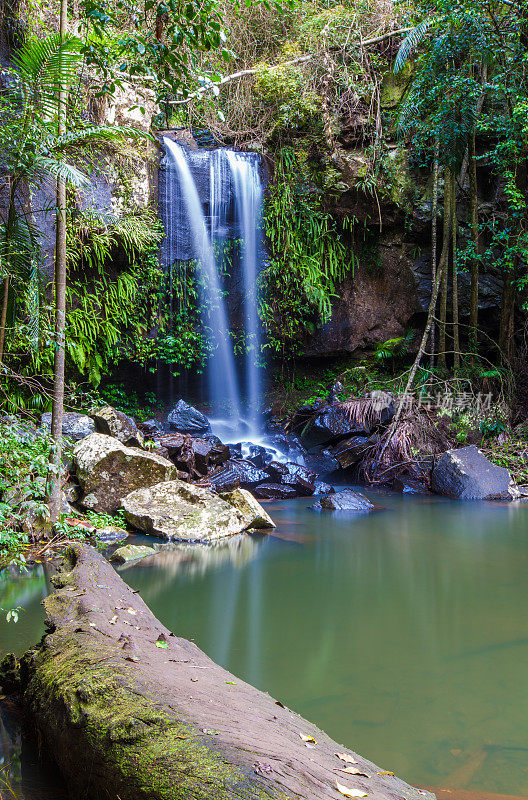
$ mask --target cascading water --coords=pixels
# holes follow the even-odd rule
[[[228,150],[226,154],[233,180],[237,219],[243,246],[242,265],[244,296],[246,346],[246,383],[248,419],[252,428],[257,432],[262,429],[261,418],[261,403],[262,391],[259,367],[260,343],[260,330],[258,312],[257,280],[262,254],[262,241],[261,236],[263,193],[262,184],[254,154],[244,154]]]
[[[210,358],[208,371],[210,398],[213,407],[218,413],[228,404],[230,416],[238,420],[241,416],[240,397],[237,382],[233,350],[230,341],[227,318],[215,256],[204,213],[193,177],[182,147],[165,136],[164,141],[167,153],[170,157],[169,170],[173,167],[179,180],[179,192],[187,218],[188,227],[191,239],[191,252],[201,267],[203,280],[199,283],[203,288],[202,306],[207,308],[212,342],[215,348],[214,356]]]
[[[214,413],[222,416],[226,425],[218,433],[224,440],[257,437],[261,434],[261,382],[259,372],[260,338],[258,314],[257,281],[263,254],[261,227],[263,189],[259,171],[259,158],[256,154],[240,153],[225,149],[190,151],[164,136],[166,155],[163,197],[163,215],[166,232],[163,257],[166,268],[171,270],[175,261],[196,260],[201,270],[202,298],[202,316],[207,319],[206,329],[213,352],[207,366],[209,397]],[[227,240],[239,238],[241,244],[239,264],[233,267],[240,270],[244,326],[245,357],[242,400],[239,391],[232,338],[230,334],[224,287],[222,283],[225,268],[224,253]]]

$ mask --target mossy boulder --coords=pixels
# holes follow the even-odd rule
[[[127,521],[133,526],[145,532],[173,541],[206,542],[237,534],[252,528],[273,527],[272,521],[256,500],[251,501],[244,495],[240,495],[233,492],[226,496],[222,497],[203,487],[195,486],[176,479],[137,490],[123,498],[122,505]]]
[[[129,446],[142,446],[144,442],[143,434],[139,431],[136,423],[133,418],[110,406],[105,406],[92,413],[92,417],[95,424],[96,431],[116,438],[122,443]]]
[[[274,522],[262,506],[248,490],[237,488],[232,491],[220,494],[221,498],[225,500],[239,511],[243,519],[247,521],[249,527],[256,529],[267,529],[276,527]]]
[[[83,494],[81,502],[87,508],[100,512],[114,513],[119,509],[122,499],[136,489],[150,486],[172,478],[176,471],[174,464],[164,457],[137,448],[127,447],[113,437],[98,433],[93,433],[77,444],[73,452],[77,475]]]
[[[154,548],[144,545],[131,545],[133,544],[120,547],[113,553],[110,559],[112,561],[121,564],[127,563],[131,561],[135,561],[155,554],[156,550]]]

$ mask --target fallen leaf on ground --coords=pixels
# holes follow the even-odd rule
[[[156,646],[161,649],[168,649],[168,643],[165,641],[158,641],[160,640],[156,641]]]
[[[346,753],[335,753],[336,757],[343,761],[347,763],[354,763],[352,764],[358,763],[352,756]]]
[[[276,700],[275,703],[276,705],[280,706],[280,707],[285,709],[287,707],[280,701]]]
[[[97,623],[89,622],[89,626],[95,628],[97,627],[96,624]]]
[[[134,656],[126,656],[125,659],[126,660],[133,662],[139,662],[139,658],[138,658]]]
[[[372,777],[366,773],[362,772],[361,770],[351,766],[347,767],[339,770],[344,772],[348,774],[352,774],[368,778]]]
[[[390,771],[378,771],[377,774],[380,775],[394,776],[394,772]]]
[[[129,614],[132,615],[136,615],[137,611],[131,607],[130,607],[126,609]]]
[[[232,681],[226,681],[226,684],[232,685],[236,685],[236,682]]]
[[[368,793],[361,790],[349,788],[339,783],[336,778],[337,790],[344,796],[350,798],[363,798],[368,796]]]
[[[301,733],[299,733],[300,738],[306,743],[308,743],[317,744],[316,740],[312,736]]]
[[[117,615],[114,615],[112,619],[110,620],[109,621],[110,624],[116,624],[118,618]]]

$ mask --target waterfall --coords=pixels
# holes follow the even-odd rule
[[[166,155],[165,178],[160,197],[166,234],[163,247],[163,260],[169,275],[175,261],[184,262],[194,258],[200,268],[202,292],[202,319],[208,319],[207,330],[212,351],[207,366],[209,398],[215,414],[222,416],[226,424],[221,432],[217,424],[217,431],[221,438],[234,440],[258,436],[261,431],[261,385],[259,363],[261,341],[258,314],[257,280],[262,260],[262,223],[263,187],[259,172],[259,156],[251,153],[240,153],[223,148],[191,151],[164,136]],[[240,369],[243,400],[239,391],[235,358],[227,308],[228,304],[239,326],[243,320],[243,338],[245,346],[243,377]],[[233,265],[225,259],[224,252],[229,240],[240,240],[240,255]],[[240,281],[242,298],[240,302],[237,281]],[[236,313],[241,304],[243,319]],[[225,277],[232,267],[235,275]],[[227,247],[232,256],[236,249]]]
[[[224,301],[212,243],[198,191],[182,147],[167,137],[163,137],[167,153],[170,155],[169,169],[173,166],[179,182],[179,190],[186,216],[191,242],[191,253],[198,263],[202,272],[203,279],[200,283],[203,292],[202,305],[207,309],[209,317],[209,335],[214,351],[209,360],[208,371],[210,401],[217,414],[225,411],[225,405],[228,405],[230,418],[237,420],[241,418],[240,397],[237,382],[233,350],[231,345]]]
[[[248,421],[255,432],[261,430],[261,403],[262,391],[259,368],[260,344],[260,328],[259,324],[257,282],[262,250],[261,234],[262,218],[263,190],[258,168],[258,164],[254,154],[244,154],[232,151],[225,151],[233,179],[236,211],[243,249],[242,262],[242,272],[243,278],[246,345],[246,385]]]

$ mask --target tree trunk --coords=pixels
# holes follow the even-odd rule
[[[2,366],[4,346],[7,315],[7,310],[9,290],[9,277],[7,274],[4,280],[3,300],[1,313],[0,326],[0,368]]]
[[[459,322],[458,294],[458,280],[456,259],[457,255],[457,227],[456,204],[456,181],[453,179],[451,190],[451,216],[452,250],[452,303],[453,325],[453,339],[454,359],[453,366],[455,374],[459,370],[460,366]]]
[[[479,294],[479,262],[478,258],[479,250],[478,200],[477,189],[476,159],[475,148],[475,131],[474,129],[469,142],[469,153],[470,207],[470,221],[474,255],[470,263],[470,275],[471,279],[470,298],[470,318],[469,323],[470,329],[469,333],[471,350],[477,351],[478,304]]]
[[[451,205],[453,176],[450,170],[446,166],[445,170],[444,189],[443,241],[439,269],[441,264],[444,268],[442,269],[440,306],[439,319],[439,344],[438,363],[442,368],[446,369],[446,328],[447,306],[448,275],[447,264],[448,264],[452,217],[451,212]]]
[[[62,430],[64,406],[65,353],[66,282],[66,185],[60,178],[57,182],[56,197],[56,239],[55,262],[55,342],[53,388],[52,421],[51,432],[54,444],[51,462],[50,494],[49,503],[51,524],[57,523],[60,515],[61,501]],[[64,134],[65,126],[67,88],[61,83],[58,101],[58,135]],[[65,35],[67,28],[67,0],[61,0],[59,28],[61,38]]]
[[[431,208],[432,225],[431,238],[431,285],[433,286],[436,278],[437,258],[437,226],[438,196],[439,160],[439,141],[437,137],[435,144],[433,171],[432,203]],[[434,366],[435,358],[435,324],[433,315],[430,333],[430,349],[431,351],[430,362],[432,368]]]
[[[515,301],[515,283],[516,271],[513,267],[504,277],[504,281],[499,338],[499,347],[501,354],[506,361],[511,361],[513,356]]]

